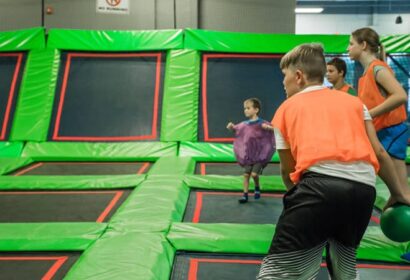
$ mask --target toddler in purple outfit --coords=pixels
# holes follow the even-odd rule
[[[251,177],[253,178],[255,185],[254,198],[258,200],[261,196],[261,193],[259,181],[259,176],[270,160],[275,151],[275,144],[274,133],[270,130],[263,129],[262,124],[266,124],[270,125],[270,123],[258,117],[261,109],[261,102],[256,98],[251,98],[244,101],[244,114],[249,119],[236,125],[231,122],[227,124],[227,129],[231,130],[235,132],[234,151],[237,161],[244,169],[244,183],[243,196],[239,199],[239,203],[246,203],[248,200],[249,182]]]

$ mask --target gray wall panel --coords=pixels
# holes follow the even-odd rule
[[[177,20],[176,24],[177,28],[181,29],[188,28],[198,28],[198,0],[176,0],[176,20]]]
[[[156,28],[159,29],[174,29],[175,25],[174,14],[174,0],[155,0],[156,4]]]
[[[51,6],[54,13],[50,15],[44,14],[46,28],[91,29],[138,30],[184,28],[199,28],[215,30],[266,33],[295,33],[295,0],[130,0],[130,15],[106,14],[96,13],[96,0],[45,0],[45,6]],[[0,0],[0,30],[8,30],[41,26],[41,0]]]
[[[245,32],[270,33],[295,33],[295,15],[294,11],[296,4],[296,0],[199,0],[199,27],[203,29]]]
[[[155,29],[155,1],[139,0],[130,0],[130,12],[128,15],[106,14],[96,13],[96,0],[45,0],[46,6],[52,6],[55,12],[51,15],[45,15],[45,26],[48,28],[59,28],[82,29],[103,29],[130,30]]]
[[[29,28],[41,26],[41,0],[0,0],[0,31],[12,30],[19,29]]]

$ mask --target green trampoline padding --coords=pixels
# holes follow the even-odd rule
[[[152,161],[164,156],[175,156],[177,153],[177,144],[172,142],[145,142],[137,143],[133,142],[117,143],[92,143],[82,142],[78,143],[68,142],[46,142],[40,143],[28,142],[23,151],[22,156],[29,157],[36,161],[121,161],[130,161],[134,160],[145,161]]]
[[[61,251],[65,250],[70,251],[81,251],[86,249],[103,234],[107,227],[107,223],[83,223],[6,223],[1,225],[0,238],[0,251]]]
[[[207,175],[203,176],[199,175],[186,175],[184,179],[185,183],[192,188],[233,191],[242,191],[243,187],[243,176],[237,176],[215,175]],[[263,174],[260,178],[260,183],[262,191],[286,191],[285,187],[280,176],[263,176]],[[250,189],[253,190],[254,186],[253,180],[250,183]]]
[[[93,176],[82,175],[80,176],[0,176],[0,190],[64,190],[109,189],[114,189],[131,187],[135,187],[142,183],[145,179],[147,175],[115,175]]]
[[[29,158],[25,157],[11,157],[13,158],[5,157],[1,158],[0,156],[0,175],[6,174],[12,171],[27,165],[33,162],[33,160]]]
[[[175,250],[168,242],[163,234],[155,233],[137,233],[130,231],[122,232],[114,230],[109,230],[99,239],[95,243],[92,247],[85,251],[74,266],[65,277],[65,279],[98,279],[102,280],[107,279],[169,279],[171,272]]]
[[[232,253],[266,254],[269,248],[275,229],[274,225],[256,225],[234,224],[212,224],[174,223],[171,228],[167,236],[173,246],[178,250],[205,252]],[[400,256],[408,251],[410,247],[410,243],[398,243],[391,241],[384,236],[379,227],[369,227],[366,232],[358,251],[358,259],[386,261],[391,262],[401,262]]]
[[[20,156],[24,146],[22,142],[0,142],[0,158],[13,158],[18,157]]]

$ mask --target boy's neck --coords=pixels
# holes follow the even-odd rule
[[[344,80],[345,79],[342,79],[338,81],[333,85],[334,89],[339,90],[346,84]]]
[[[300,92],[301,91],[309,87],[316,86],[322,86],[323,83],[322,83],[315,81],[306,81],[304,85],[300,88]]]
[[[259,118],[258,115],[255,115],[249,118],[250,121],[254,121],[258,119]]]

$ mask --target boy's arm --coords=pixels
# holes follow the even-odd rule
[[[235,124],[234,124],[231,122],[229,122],[226,127],[228,130],[234,131],[235,129]]]
[[[263,129],[270,131],[274,131],[274,128],[268,123],[262,123],[261,126]]]
[[[381,85],[386,92],[391,94],[384,102],[368,111],[373,118],[379,116],[383,114],[391,111],[403,104],[407,103],[407,97],[406,93],[403,88],[391,72],[388,69],[384,68],[377,72],[375,79],[379,85]]]
[[[282,179],[288,191],[289,190],[296,185],[291,181],[290,177],[290,173],[294,172],[296,163],[294,159],[290,149],[279,149],[281,150],[277,150],[280,160],[280,167]]]
[[[374,151],[380,164],[380,169],[378,174],[380,177],[386,184],[391,194],[391,198],[385,208],[390,206],[396,202],[400,202],[405,204],[410,205],[410,192],[408,189],[404,189],[400,186],[399,182],[394,165],[390,157],[385,150],[378,140],[377,135],[375,129],[371,120],[367,120],[365,123],[366,131]]]

